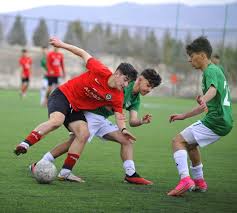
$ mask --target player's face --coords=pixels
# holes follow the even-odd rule
[[[130,81],[128,77],[118,72],[116,75],[115,82],[116,88],[119,90],[123,90],[125,86],[126,87],[127,87],[129,82]]]
[[[150,85],[149,81],[142,76],[140,76],[139,79],[139,93],[143,96],[149,93],[154,88]]]
[[[188,55],[188,60],[195,69],[200,69],[202,66],[204,57],[203,59],[203,53],[192,53],[189,57]]]

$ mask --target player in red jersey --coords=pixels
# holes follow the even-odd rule
[[[56,46],[53,51],[51,51],[47,54],[46,61],[47,71],[48,87],[46,95],[45,105],[47,105],[47,102],[49,95],[52,91],[54,89],[58,86],[59,82],[59,78],[61,77],[65,78],[64,59],[64,57],[62,53],[58,51],[58,49]]]
[[[30,56],[28,56],[28,53],[26,49],[24,49],[23,48],[21,57],[19,59],[19,63],[22,68],[21,79],[21,97],[27,96],[26,95],[26,94],[29,84],[31,73],[32,60]]]
[[[18,145],[14,151],[16,155],[22,154],[26,153],[28,148],[39,141],[44,136],[64,124],[66,128],[75,134],[75,139],[72,143],[68,151],[68,154],[63,166],[65,170],[65,176],[69,175],[84,148],[85,145],[90,136],[86,119],[82,110],[92,110],[102,106],[110,106],[114,111],[116,122],[120,131],[130,140],[133,141],[137,139],[126,129],[125,118],[123,114],[123,90],[128,84],[130,80],[135,80],[137,76],[137,72],[131,64],[125,63],[120,64],[114,73],[113,73],[104,65],[84,50],[75,46],[63,42],[53,37],[50,42],[53,46],[63,48],[81,57],[85,61],[87,72],[84,73],[63,84],[49,96],[48,106],[49,120],[39,125]]]

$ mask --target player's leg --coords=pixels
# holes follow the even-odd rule
[[[48,81],[46,77],[44,77],[42,81],[42,84],[40,90],[40,105],[42,106],[46,106],[45,103],[46,94],[48,85]]]
[[[119,130],[113,131],[112,129],[112,132],[110,132],[104,135],[103,138],[119,143],[121,145],[120,154],[121,158],[123,162],[123,167],[125,172],[125,176],[124,180],[129,183],[145,185],[149,185],[153,184],[151,181],[147,180],[142,177],[137,173],[135,168],[135,164],[133,160],[133,145]],[[111,125],[109,125],[108,128],[111,128]]]
[[[42,137],[46,135],[50,132],[56,129],[61,126],[64,122],[65,118],[65,114],[66,114],[71,110],[70,105],[65,96],[58,90],[56,90],[50,97],[48,107],[49,116],[49,120],[37,126],[22,142],[18,145],[14,151],[16,155],[18,155],[26,153],[28,148],[36,143],[41,140]]]
[[[75,134],[75,138],[69,148],[67,156],[65,160],[62,168],[58,176],[59,180],[66,180],[79,182],[83,182],[82,180],[78,179],[80,177],[75,176],[72,174],[72,170],[83,151],[86,144],[88,140],[90,135],[85,117],[84,116],[83,112],[81,112],[82,119],[74,121],[69,123],[69,127],[73,132]]]
[[[201,161],[201,156],[200,151],[198,145],[199,144],[189,144],[187,148],[189,157],[191,161],[191,165],[190,168],[193,180],[194,180],[195,184],[195,191],[206,192],[208,187],[206,182],[204,178],[203,171],[203,165]]]
[[[180,176],[180,180],[176,187],[167,194],[170,196],[179,196],[186,192],[187,191],[192,189],[195,185],[193,181],[190,177],[189,172],[187,158],[187,143],[183,136],[180,134],[178,134],[172,141],[173,155],[174,161],[175,161],[179,176]]]

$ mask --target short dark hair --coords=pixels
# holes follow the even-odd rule
[[[220,56],[218,54],[214,54],[213,57],[217,59],[220,59]]]
[[[197,39],[193,40],[193,42],[192,43],[187,45],[186,47],[186,51],[189,56],[193,53],[203,52],[207,55],[208,59],[210,59],[212,52],[212,47],[209,41],[206,37],[202,36],[198,37]]]
[[[154,70],[155,69],[146,69],[141,73],[141,77],[142,76],[147,80],[148,80],[149,83],[153,88],[159,86],[161,83],[162,79],[159,74],[159,73]]]
[[[23,50],[20,52],[25,53],[28,51],[26,49],[21,49]]]
[[[121,63],[117,68],[116,70],[119,70],[121,74],[122,74],[128,77],[131,81],[135,81],[137,77],[138,73],[136,70],[131,64],[127,63]]]

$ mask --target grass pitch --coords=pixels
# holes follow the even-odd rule
[[[178,183],[178,175],[172,157],[171,140],[179,131],[198,119],[198,117],[169,124],[168,120],[169,114],[182,112],[196,105],[194,101],[174,98],[144,97],[140,114],[149,112],[153,114],[153,122],[149,125],[130,129],[137,137],[137,141],[134,147],[134,156],[137,172],[144,177],[153,181],[155,185],[149,186],[142,186],[127,184],[123,182],[124,173],[119,155],[120,149],[118,144],[111,142],[102,142],[95,138],[92,143],[87,145],[83,154],[72,172],[85,178],[86,183],[81,184],[55,181],[49,185],[38,184],[28,173],[28,165],[40,159],[43,154],[62,141],[67,138],[67,132],[63,127],[53,132],[36,145],[32,147],[26,155],[16,157],[13,153],[15,146],[37,125],[47,119],[47,110],[39,106],[39,92],[30,92],[24,100],[20,99],[17,91],[0,90],[1,137],[0,160],[1,167],[0,172],[0,213],[27,212],[31,213],[62,212],[110,212],[173,212],[179,213],[190,212],[237,212],[237,163],[237,127],[233,128],[232,132],[218,142],[201,150],[204,167],[205,178],[209,185],[209,190],[205,193],[197,193],[191,192],[180,198],[169,197],[165,194]],[[66,156],[62,156],[55,163],[59,171]],[[237,121],[237,104],[233,104],[233,110],[234,120]]]

